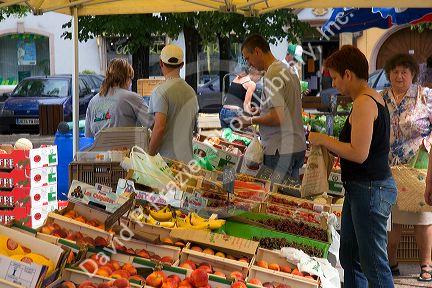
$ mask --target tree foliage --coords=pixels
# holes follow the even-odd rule
[[[0,8],[0,22],[7,18],[11,16],[23,17],[24,16],[31,11],[30,10],[28,7],[20,5],[14,5],[3,8]]]

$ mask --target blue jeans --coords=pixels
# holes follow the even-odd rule
[[[263,164],[268,167],[278,172],[281,177],[282,182],[286,177],[294,178],[295,179],[299,179],[299,169],[303,166],[304,162],[305,155],[305,151],[298,152],[290,154],[284,154],[280,155],[277,150],[276,155],[264,155]]]
[[[223,107],[220,111],[219,115],[220,119],[221,127],[224,128],[230,128],[233,130],[234,130],[230,125],[232,120],[242,115],[242,110],[239,108],[238,110],[226,108]]]
[[[348,181],[344,182],[345,196],[342,213],[340,242],[340,261],[344,271],[344,288],[358,287],[360,288],[375,287],[390,288],[394,287],[392,275],[388,261],[387,250],[387,234],[386,227],[392,206],[396,203],[397,191],[396,185],[392,177],[378,181]]]

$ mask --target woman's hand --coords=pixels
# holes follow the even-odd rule
[[[308,138],[309,141],[311,145],[314,145],[319,146],[324,144],[326,139],[328,136],[327,135],[315,132],[310,132]]]

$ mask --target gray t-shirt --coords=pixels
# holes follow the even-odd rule
[[[281,155],[299,152],[306,150],[306,141],[301,114],[302,110],[300,82],[294,71],[285,64],[279,61],[274,61],[269,67],[264,76],[263,92],[261,96],[262,101],[260,106],[262,115],[268,113],[271,108],[278,107],[283,107],[284,115],[284,120],[281,126],[270,126],[260,125],[259,129],[264,149],[264,155],[275,155],[277,150]]]
[[[86,114],[86,118],[85,133],[86,137],[95,137],[102,129],[110,127],[127,127],[142,126],[150,128],[153,124],[153,119],[152,115],[148,113],[148,108],[144,101],[143,97],[133,92],[120,88],[111,88],[105,97],[98,94],[91,99],[88,106]]]
[[[149,113],[164,113],[167,117],[167,124],[162,142],[158,152],[164,157],[172,159],[176,159],[187,163],[192,160],[193,153],[192,150],[192,143],[193,131],[195,124],[198,111],[198,103],[195,91],[181,78],[177,78],[167,80],[154,89],[150,98],[149,109]]]

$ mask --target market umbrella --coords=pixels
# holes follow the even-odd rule
[[[395,25],[411,24],[412,25],[424,22],[432,22],[432,8],[407,8],[403,9],[399,8],[337,8],[333,10],[332,14],[326,23],[322,27],[321,31],[327,35],[333,35],[345,32],[355,32],[365,30],[373,27],[387,29]]]

